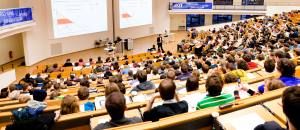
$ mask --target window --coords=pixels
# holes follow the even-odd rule
[[[264,0],[242,0],[242,5],[264,5]]]
[[[195,14],[187,14],[186,17],[186,24],[187,28],[192,27],[204,26],[205,22],[205,15]]]
[[[244,20],[256,17],[260,16],[258,15],[241,15],[241,16],[240,20]]]
[[[213,24],[220,24],[221,23],[232,22],[232,15],[213,15]]]
[[[217,5],[233,5],[233,0],[214,0],[214,3],[212,4]]]

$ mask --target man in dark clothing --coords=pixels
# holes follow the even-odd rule
[[[106,99],[105,106],[111,118],[112,119],[108,122],[97,125],[93,130],[97,130],[104,129],[121,126],[124,125],[132,124],[142,122],[141,118],[135,117],[131,118],[127,118],[124,116],[124,112],[126,108],[126,100],[123,94],[119,92],[114,92],[110,94],[106,97]]]
[[[63,67],[72,67],[74,65],[72,64],[70,59],[67,59],[65,65],[64,63]]]
[[[164,52],[163,45],[163,40],[161,34],[159,34],[158,38],[157,36],[157,41],[158,51],[159,49],[163,52]]]
[[[180,101],[176,93],[175,94],[176,89],[176,85],[175,84],[172,80],[166,79],[160,83],[158,90],[159,91],[159,95],[157,95],[151,98],[146,107],[145,111],[143,115],[143,120],[146,121],[157,121],[161,118],[163,118],[179,114],[188,112],[188,103],[185,101]],[[164,100],[163,105],[160,105],[156,107],[152,108],[152,106],[156,98],[158,98],[160,97]]]
[[[300,128],[300,111],[299,113],[300,105],[300,86],[293,86],[295,87],[290,87],[286,89],[283,93],[282,98],[282,106],[284,114],[287,116],[287,130],[299,130]],[[267,122],[263,124],[257,126],[254,130],[285,130],[279,126],[276,122],[272,121],[273,122]]]

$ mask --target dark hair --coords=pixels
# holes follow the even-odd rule
[[[281,73],[281,77],[282,76],[292,77],[294,75],[296,66],[293,62],[293,61],[290,60],[285,58],[280,59],[277,63],[277,70]]]
[[[137,71],[136,75],[139,82],[142,83],[147,81],[147,73],[145,71],[141,70],[140,70],[138,71]]]
[[[4,98],[8,97],[9,94],[8,89],[9,88],[3,88],[2,90],[1,88],[0,98]]]
[[[126,93],[126,89],[125,85],[121,82],[118,82],[117,84],[121,93],[125,94]]]
[[[240,69],[245,70],[249,70],[249,69],[248,65],[246,61],[242,59],[241,59],[237,61],[237,68]]]
[[[220,95],[224,84],[222,80],[219,76],[215,75],[212,75],[207,78],[205,86],[207,91],[208,91],[209,96],[216,96]]]
[[[80,87],[77,92],[78,98],[81,100],[85,100],[89,98],[89,89],[86,87]]]
[[[90,85],[90,84],[88,80],[84,79],[80,81],[80,86],[88,87],[89,89]]]
[[[41,102],[45,100],[47,96],[47,92],[44,90],[34,90],[33,93],[33,99],[37,101],[40,101]]]
[[[267,73],[268,72],[270,73],[274,71],[276,65],[275,64],[275,60],[273,59],[267,58],[269,59],[266,59],[264,63],[264,67]]]
[[[171,80],[166,79],[164,80],[160,83],[160,84],[158,89],[161,97],[164,100],[170,100],[174,98],[175,94],[176,87],[175,83]]]
[[[188,92],[198,90],[199,86],[199,78],[194,76],[191,76],[187,79],[186,84],[186,91]]]
[[[286,89],[283,93],[282,98],[283,107],[283,111],[288,118],[288,120],[296,129],[300,129],[300,123],[299,125],[300,119],[300,115],[299,111],[300,107],[300,87],[298,86],[294,86],[296,87],[290,87]]]
[[[275,56],[279,58],[285,58],[285,55],[283,51],[278,50],[278,51],[275,52]]]
[[[206,64],[202,64],[202,69],[203,73],[208,73],[208,72],[210,68],[211,67]]]
[[[295,48],[294,51],[294,53],[298,56],[300,56],[300,48]]]
[[[230,71],[235,70],[236,70],[236,68],[234,64],[229,62],[226,64],[226,68],[230,70]]]
[[[251,58],[252,59],[250,55],[248,54],[244,54],[242,58],[247,62],[251,62]]]
[[[265,58],[263,54],[258,54],[256,58],[260,61],[263,61]]]
[[[123,118],[124,116],[124,112],[126,108],[126,100],[123,94],[119,92],[114,92],[112,93],[106,97],[106,100],[105,105],[106,109],[112,120],[118,120]]]

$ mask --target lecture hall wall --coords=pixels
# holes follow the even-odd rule
[[[112,11],[110,7],[112,7],[112,1],[108,0],[108,31],[104,32],[89,34],[58,39],[53,39],[52,33],[51,14],[50,0],[20,0],[20,6],[24,6],[33,7],[34,17],[36,24],[31,31],[24,33],[23,34],[24,49],[26,64],[28,66],[34,65],[36,63],[45,59],[56,56],[66,54],[83,50],[89,49],[94,47],[94,41],[97,39],[104,39],[108,38],[112,39],[113,35],[112,24]],[[118,29],[119,24],[117,21],[116,36],[120,36],[123,38],[134,38],[132,39],[148,36],[155,34],[164,32],[165,29],[169,30],[169,23],[168,5],[168,1],[163,0],[153,0],[153,24],[149,25],[141,26],[134,27],[126,29]],[[115,0],[116,4],[118,4],[118,0]],[[115,18],[119,18],[116,15]]]
[[[21,34],[17,34],[1,39],[0,40],[0,65],[4,64],[17,59],[24,57],[24,51],[23,46],[22,35]],[[19,1],[17,0],[1,0],[0,5],[0,9],[5,8],[15,8],[19,7]],[[13,57],[14,58],[10,59],[8,54],[10,50],[11,51],[13,52]]]

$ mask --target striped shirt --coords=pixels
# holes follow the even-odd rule
[[[206,108],[211,107],[219,106],[222,105],[232,102],[235,100],[234,96],[230,94],[221,94],[221,95],[213,97],[209,96],[207,96],[202,100],[199,102],[198,103],[196,108],[197,110]]]

